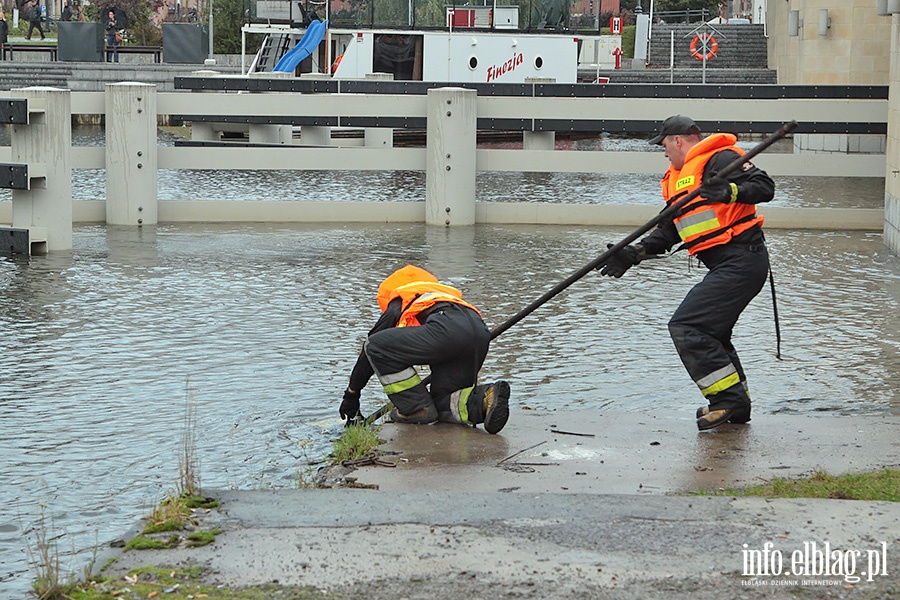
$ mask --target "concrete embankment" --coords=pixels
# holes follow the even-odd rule
[[[229,587],[273,583],[311,587],[351,598],[728,598],[747,597],[886,598],[900,595],[897,554],[900,550],[900,503],[843,500],[767,499],[672,495],[676,492],[740,485],[808,473],[820,467],[836,474],[899,465],[898,417],[759,415],[747,426],[727,426],[699,435],[687,414],[540,413],[517,410],[507,428],[498,436],[456,426],[384,426],[386,458],[397,467],[368,466],[352,472],[357,484],[377,485],[379,489],[323,489],[211,492],[223,506],[201,517],[200,528],[223,528],[215,543],[204,548],[122,553],[110,570],[117,574],[138,566],[194,564],[205,566],[205,580]],[[822,575],[821,560],[815,563],[816,552],[832,555],[832,576]],[[771,575],[778,557],[781,575]]]

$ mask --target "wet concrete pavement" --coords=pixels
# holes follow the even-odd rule
[[[387,457],[397,467],[362,467],[351,474],[359,484],[377,485],[379,489],[314,489],[211,492],[224,505],[200,518],[200,528],[223,528],[215,543],[204,548],[122,553],[111,570],[116,574],[141,565],[201,564],[207,581],[230,587],[269,583],[312,587],[350,598],[664,598],[815,597],[890,598],[900,593],[897,556],[900,551],[900,503],[687,496],[672,493],[742,485],[810,473],[819,467],[836,474],[900,465],[899,417],[759,415],[747,426],[727,426],[699,435],[689,414],[656,414],[514,411],[509,427],[495,437],[475,429],[447,425],[421,426],[385,425],[381,432]],[[838,575],[825,578],[806,557],[827,549]],[[777,555],[784,570],[779,577],[747,565],[751,556],[774,566]]]
[[[653,413],[599,413],[592,411],[543,412],[514,409],[509,425],[496,437],[477,429],[448,425],[409,427],[389,424],[382,429],[383,450],[397,453],[398,469],[361,468],[358,481],[378,485],[381,490],[479,491],[566,492],[617,494],[676,493],[764,483],[774,477],[797,477],[820,468],[834,474],[872,470],[883,466],[900,465],[900,445],[897,438],[900,417],[853,417],[758,414],[746,426],[727,425],[709,432],[698,433],[691,411],[660,411]]]

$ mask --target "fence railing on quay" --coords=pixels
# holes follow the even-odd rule
[[[158,93],[154,85],[128,82],[108,85],[105,92],[76,92],[47,88],[24,88],[4,94],[0,118],[12,125],[12,145],[0,150],[0,162],[15,170],[12,208],[0,202],[0,222],[12,222],[12,230],[31,232],[38,251],[71,248],[72,221],[142,226],[165,222],[303,221],[308,222],[423,222],[430,225],[453,226],[480,223],[542,223],[632,226],[643,223],[658,210],[657,206],[475,202],[476,173],[487,171],[579,173],[661,174],[668,164],[658,152],[554,150],[556,132],[602,132],[648,134],[669,114],[692,114],[704,130],[765,134],[796,118],[799,135],[875,140],[876,151],[845,152],[794,152],[760,155],[755,162],[774,176],[885,177],[883,145],[888,113],[886,88],[860,86],[706,86],[700,91],[684,86],[591,86],[537,82],[507,86],[447,85],[389,81],[339,82],[316,79],[278,79],[206,76],[181,83],[188,91]],[[319,202],[199,199],[157,200],[157,173],[159,169],[270,170],[410,170],[426,172],[425,202]],[[801,228],[881,229],[883,217],[876,209],[800,209],[767,207],[767,225]],[[71,170],[106,168],[107,201],[71,201]],[[71,115],[104,115],[107,139],[104,147],[71,147]],[[157,145],[157,124],[162,116],[192,122],[192,140],[173,147]],[[522,149],[479,148],[475,136],[482,129],[522,132]],[[425,147],[394,147],[392,132],[400,127],[425,130]],[[247,131],[246,143],[222,142],[217,132],[231,128]],[[357,140],[331,137],[339,127],[365,130]]]

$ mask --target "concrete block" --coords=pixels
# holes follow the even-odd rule
[[[871,154],[876,154],[885,153],[886,149],[886,141],[885,136],[879,135],[870,135],[866,136],[860,136],[859,152]]]
[[[829,152],[839,152],[843,151],[846,152],[846,141],[845,136],[835,135],[824,135],[822,141],[822,150]],[[843,150],[841,149],[843,144]]]

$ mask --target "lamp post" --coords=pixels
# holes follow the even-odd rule
[[[208,27],[209,31],[208,42],[208,61],[214,61],[213,54],[214,41],[213,24],[213,0],[209,0],[208,7]]]

